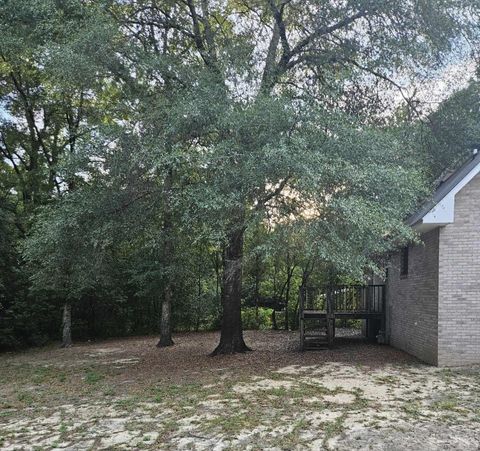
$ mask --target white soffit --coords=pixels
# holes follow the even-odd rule
[[[421,225],[445,225],[454,222],[455,206],[455,198],[456,194],[472,180],[476,175],[480,173],[480,162],[440,201],[427,213],[423,217],[418,226],[419,231],[426,228]]]

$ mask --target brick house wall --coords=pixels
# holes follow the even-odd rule
[[[480,363],[480,174],[472,179],[455,197],[455,222],[440,229],[439,252],[439,289],[438,328],[438,365],[443,366],[465,365]]]
[[[438,365],[438,289],[439,267],[439,230],[436,229],[423,235],[422,240],[424,244],[409,247],[409,268],[407,277],[400,276],[400,252],[394,255],[388,268],[386,326],[387,339],[391,345],[407,352],[430,364]]]
[[[387,298],[386,327],[387,339],[391,345],[407,352],[428,363],[440,366],[456,366],[474,364],[480,364],[480,173],[455,195],[455,213],[454,222],[426,233],[421,237],[423,244],[409,247],[409,269],[407,277],[400,277],[400,253],[395,254],[391,259],[387,281]]]

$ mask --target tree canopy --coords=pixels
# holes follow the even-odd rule
[[[135,311],[124,313],[132,322],[142,304],[159,325],[161,346],[172,345],[172,324],[181,322],[176,311],[192,320],[192,310],[217,318],[221,304],[221,341],[214,353],[247,351],[242,334],[242,303],[251,295],[258,300],[263,282],[283,245],[275,236],[287,236],[295,247],[281,256],[289,286],[297,289],[313,260],[318,268],[333,268],[336,276],[362,279],[367,271],[381,271],[384,258],[393,248],[416,238],[403,220],[426,194],[434,170],[431,161],[452,162],[476,141],[476,82],[447,100],[427,118],[417,114],[417,102],[400,88],[404,80],[415,80],[448,64],[457,46],[478,38],[479,5],[474,0],[426,1],[249,1],[71,1],[31,0],[18,7],[5,1],[0,8],[3,38],[0,48],[0,102],[3,112],[0,125],[0,186],[12,219],[0,221],[9,229],[9,243],[24,242],[22,260],[14,250],[7,266],[20,268],[29,278],[22,300],[40,298],[57,308],[62,304],[68,321],[70,308],[81,310],[86,304],[127,306]],[[254,288],[248,295],[241,283],[252,275]],[[279,294],[276,284],[266,284],[273,298]],[[421,133],[428,135],[424,141],[414,139]],[[399,114],[401,107],[413,114]]]

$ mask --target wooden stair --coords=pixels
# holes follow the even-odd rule
[[[301,315],[300,320],[300,327],[301,349],[304,350],[320,350],[327,349],[331,346],[333,338],[332,324],[334,323],[334,318],[330,318],[330,316],[325,313],[322,314],[318,312],[315,316],[305,315]]]

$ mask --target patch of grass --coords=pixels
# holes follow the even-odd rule
[[[104,379],[105,377],[104,375],[99,373],[93,369],[87,369],[85,373],[85,375],[84,379],[87,384],[92,385],[96,384]]]
[[[264,390],[260,391],[265,394],[276,397],[280,397],[283,398],[288,396],[286,395],[290,395],[289,390],[285,387],[273,387],[275,388],[271,388]]]
[[[49,384],[57,382],[65,382],[67,379],[67,375],[64,371],[60,371],[58,367],[30,364],[18,364],[20,365],[11,366],[6,373],[2,372],[2,379],[5,379],[5,382],[40,385],[45,384]]]
[[[289,396],[292,396],[296,398],[309,398],[316,397],[324,395],[334,395],[340,392],[340,389],[335,389],[331,390],[321,385],[315,383],[307,382],[302,381],[293,386],[288,392]]]
[[[398,379],[397,377],[389,375],[380,375],[382,376],[378,376],[374,377],[374,381],[382,384],[395,385],[397,384],[399,380]]]
[[[293,449],[305,445],[301,439],[300,436],[303,431],[309,427],[310,423],[305,418],[301,418],[301,419],[295,422],[292,429],[286,434],[282,435],[278,437],[279,444],[281,449]]]
[[[153,401],[158,404],[167,406],[179,414],[186,411],[190,411],[198,406],[201,401],[205,401],[212,392],[210,388],[205,388],[199,383],[180,384],[172,384],[157,386],[150,389],[150,392],[153,393]],[[152,397],[151,396],[146,399],[152,402]],[[223,395],[222,390],[218,394]]]
[[[178,429],[178,423],[177,419],[173,418],[170,418],[162,424],[162,431],[159,438],[164,438]]]
[[[232,437],[244,430],[251,430],[261,425],[262,421],[261,409],[253,409],[243,410],[238,413],[238,409],[234,413],[222,415],[219,415],[211,419],[205,420],[200,423],[203,432],[219,432],[228,436]]]
[[[67,376],[65,372],[59,372],[58,374],[57,372],[57,377],[58,381],[64,383],[62,382],[66,382],[67,378]]]
[[[437,401],[433,403],[432,407],[439,410],[445,411],[458,412],[458,413],[463,412],[469,411],[460,405],[460,401],[456,396],[450,395],[445,398]]]
[[[344,407],[351,409],[349,410],[363,410],[369,407],[369,401],[361,396],[360,394],[356,393],[355,394],[355,399],[353,403],[349,405],[348,404]]]
[[[116,401],[115,403],[116,407],[118,407],[122,409],[122,410],[131,411],[137,406],[140,401],[138,398],[134,397],[128,397],[130,398],[121,399]]]
[[[155,402],[162,402],[174,400],[178,400],[182,399],[186,397],[199,397],[205,396],[210,392],[199,383],[191,383],[189,384],[171,384],[156,386],[151,389],[154,395]]]
[[[480,409],[475,409],[474,414],[473,412],[472,422],[479,423],[480,423]]]
[[[25,392],[21,392],[17,394],[17,400],[23,404],[23,405],[30,406],[34,403],[34,398],[32,394],[30,393]]]
[[[414,401],[410,401],[401,406],[402,411],[410,417],[413,418],[418,418],[423,415],[421,415],[421,408],[420,403]]]
[[[115,394],[115,389],[112,387],[108,387],[103,390],[103,395],[106,396],[114,396]]]
[[[32,375],[32,382],[36,384],[42,384],[44,383],[52,377],[52,372],[51,368],[47,367],[37,367],[34,371]]]
[[[445,368],[440,370],[440,376],[443,381],[448,385],[452,383],[454,378],[454,373],[452,369],[448,368]]]
[[[325,434],[323,442],[323,446],[328,449],[328,441],[332,438],[339,435],[344,431],[345,425],[346,414],[344,413],[333,421],[325,423],[324,426],[324,434]]]
[[[456,400],[450,399],[445,400],[439,401],[435,403],[435,407],[442,410],[449,410],[449,411],[453,410],[457,410],[458,406],[458,404]]]
[[[10,406],[8,406],[0,405],[0,418],[5,418],[10,417],[14,415],[14,411],[12,410],[6,410],[10,408]]]

